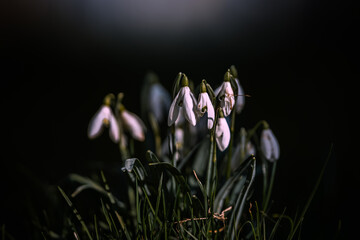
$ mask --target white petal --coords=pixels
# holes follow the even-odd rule
[[[230,82],[223,82],[223,83],[219,92],[217,96],[220,101],[220,105],[223,109],[225,117],[226,116],[230,115],[231,112],[235,103],[234,93],[232,88]]]
[[[249,141],[246,145],[246,157],[248,157],[252,155],[256,155],[254,154],[256,153],[254,145]]]
[[[124,123],[124,127],[128,130],[133,138],[139,141],[144,141],[145,139],[145,133],[144,135],[145,129],[146,129],[144,124],[140,118],[136,115],[126,110],[123,110],[121,113],[121,117]]]
[[[215,97],[216,96],[218,96],[221,91],[223,87],[223,83],[218,87],[214,90]]]
[[[230,131],[229,127],[225,118],[219,118],[217,124],[215,134],[217,144],[220,151],[224,151],[228,146],[230,141]]]
[[[178,150],[181,150],[183,148],[184,142],[184,130],[181,128],[176,128],[175,131],[175,143]]]
[[[201,117],[203,115],[205,111],[203,110],[206,106],[207,116],[207,125],[208,129],[212,129],[215,116],[215,114],[214,109],[211,101],[207,93],[205,92],[199,94],[199,100],[197,110],[201,113]]]
[[[116,143],[119,141],[119,133],[120,135],[118,123],[116,119],[112,113],[110,115],[110,122],[109,131],[109,135],[112,141]]]
[[[215,117],[215,113],[214,108],[210,99],[207,93],[206,95],[207,109],[208,125],[207,123],[208,129],[210,129],[214,126],[213,125]]]
[[[163,121],[164,113],[168,111],[170,107],[171,103],[171,99],[170,95],[166,89],[160,84],[158,83],[154,83],[156,84],[152,84],[152,85],[149,92],[149,99],[148,106],[149,104],[149,109],[153,114],[158,122],[162,122]]]
[[[261,134],[261,141],[260,146],[265,158],[270,161],[272,162],[279,159],[280,152],[279,144],[273,133],[271,129],[264,129]]]
[[[238,95],[236,99],[236,112],[239,113],[241,112],[244,107],[245,103],[245,98],[243,89],[240,84],[238,79],[236,78],[235,77],[235,81],[237,85],[238,91],[237,95]]]
[[[175,123],[175,122],[177,119],[179,114],[179,110],[180,106],[179,107],[179,102],[182,101],[182,100],[184,96],[184,91],[182,87],[179,92],[178,92],[171,105],[169,110],[168,121],[168,126],[170,126]]]
[[[185,118],[183,112],[184,111],[179,111],[177,120],[175,122],[175,126],[179,126],[183,124],[185,122]]]
[[[198,102],[197,107],[198,110],[201,114],[201,116],[205,113],[205,109],[204,109],[207,105],[206,97],[207,93],[200,93],[198,98]]]
[[[201,117],[201,113],[198,111],[197,107],[198,103],[197,100],[192,92],[190,90],[190,95],[193,102],[193,112],[195,113],[196,121],[200,118],[198,117]]]
[[[105,119],[109,121],[110,120],[109,118],[111,111],[109,107],[104,105],[102,105],[98,111],[95,114],[90,121],[88,128],[88,137],[91,139],[98,137],[102,132],[103,128],[104,120]]]
[[[235,99],[233,90],[230,83],[228,82],[226,89],[225,87],[225,96],[224,100],[225,104],[224,115],[227,116],[230,114],[233,108],[235,103]]]
[[[135,162],[138,159],[136,158],[129,158],[131,159],[126,159],[124,165],[125,166],[120,169],[125,172],[126,171],[131,172],[134,166]]]
[[[189,87],[184,87],[182,88],[186,91],[185,92],[183,100],[183,112],[185,116],[185,117],[194,127],[196,124],[196,119],[194,109],[194,101],[191,95],[189,94],[191,93]]]
[[[273,156],[274,160],[278,160],[280,156],[280,149],[279,144],[275,136],[271,130],[269,128],[270,132],[269,133],[273,147]]]

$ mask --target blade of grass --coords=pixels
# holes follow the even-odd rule
[[[155,218],[157,218],[159,209],[160,202],[161,198],[161,194],[163,181],[163,174],[162,172],[159,183],[158,192],[156,203],[155,216]]]
[[[162,188],[162,196],[163,202],[162,200],[163,204],[163,208],[164,220],[164,239],[167,240],[168,233],[167,232],[167,221],[166,206],[165,202],[166,202],[164,194],[164,190]]]
[[[194,175],[200,187],[201,192],[202,191],[204,198],[204,209],[205,213],[204,216],[207,216],[208,207],[207,192],[203,186],[203,185],[197,176],[196,172],[195,171],[194,169],[193,171]]]
[[[94,214],[94,227],[95,231],[96,239],[99,240],[99,236],[98,231],[97,221],[96,214]]]
[[[114,227],[114,231],[115,231],[117,237],[119,238],[120,236],[119,237],[119,232],[113,218],[111,213],[109,213],[110,218],[111,222]]]
[[[277,165],[277,161],[276,160],[273,164],[272,168],[272,172],[271,174],[269,187],[266,195],[265,201],[263,207],[263,211],[266,212],[272,191],[274,181],[275,177],[275,174]]]
[[[274,237],[278,227],[279,227],[281,221],[284,216],[286,209],[287,208],[285,208],[282,213],[279,217],[274,226],[272,229],[271,234],[270,232],[269,240],[272,240]]]
[[[223,207],[224,202],[228,195],[233,189],[234,184],[241,178],[244,173],[251,165],[252,161],[252,157],[244,161],[239,167],[236,171],[233,176],[226,181],[218,192],[216,197],[214,201],[214,207],[215,211],[219,213]],[[245,178],[242,183],[245,184]],[[237,184],[242,184],[241,182]]]
[[[138,181],[137,177],[135,181],[136,191],[136,210],[137,226],[137,233],[142,232],[143,230],[141,218],[140,211],[139,193]]]
[[[192,233],[187,230],[186,231],[186,227],[185,229],[181,224],[180,226],[184,232],[185,231],[189,236],[190,236],[194,239],[197,240],[199,239],[195,237]]]
[[[297,222],[293,231],[289,236],[288,239],[292,239],[297,231],[298,228],[303,220],[305,215],[316,192],[320,184],[324,173],[328,162],[332,154],[333,149],[333,145],[331,145],[330,148],[328,155],[322,168],[318,178],[312,191],[309,197],[303,210],[300,215],[300,217]]]
[[[129,234],[129,232],[126,227],[126,223],[125,225],[124,221],[117,211],[115,211],[115,214],[119,222],[121,227],[125,234],[127,240],[131,240],[131,238]]]
[[[78,220],[81,224],[83,228],[88,236],[90,240],[92,240],[92,237],[84,221],[83,221],[81,216],[77,210],[73,205],[73,204],[66,194],[65,193],[61,188],[62,187],[58,186],[58,190],[59,190],[62,196],[63,196],[70,208],[72,208],[73,212],[76,216]]]
[[[241,191],[234,207],[234,210],[231,216],[230,224],[227,233],[228,236],[231,236],[231,239],[234,239],[235,235],[235,230],[232,228],[236,229],[240,220],[240,218],[242,214],[246,199],[253,182],[255,178],[256,170],[256,160],[254,156],[252,159],[252,171],[250,175],[250,180],[246,187]]]
[[[102,199],[100,199],[101,201],[102,209],[103,213],[108,225],[110,231],[113,232],[112,226],[109,216],[108,212]]]

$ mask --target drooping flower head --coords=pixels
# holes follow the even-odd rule
[[[254,146],[250,140],[247,141],[247,134],[246,129],[242,127],[240,130],[240,140],[236,146],[231,159],[231,168],[235,170],[241,163],[251,155],[255,155],[256,151],[255,147]]]
[[[244,107],[245,103],[245,94],[243,89],[238,78],[238,73],[234,65],[233,64],[230,68],[230,72],[231,74],[234,78],[235,83],[237,87],[237,93],[235,107],[236,113],[240,113]]]
[[[198,102],[198,106],[197,104],[198,111],[202,117],[204,113],[207,112],[207,125],[208,129],[211,129],[213,126],[214,121],[215,117],[215,113],[213,105],[211,101],[207,92],[206,86],[204,80],[201,84],[200,95],[199,93]]]
[[[264,156],[268,161],[273,162],[279,159],[280,153],[280,149],[279,144],[275,136],[267,123],[265,121],[264,126],[264,128],[261,134],[260,140],[260,144],[261,150]]]
[[[229,145],[231,136],[229,127],[227,122],[224,116],[223,110],[220,107],[219,112],[219,118],[218,116],[215,132],[215,136],[218,148],[221,150],[219,151],[224,151],[228,146]]]
[[[141,94],[142,115],[143,119],[147,118],[150,113],[152,114],[155,119],[158,123],[162,123],[166,119],[166,115],[169,110],[171,102],[171,97],[169,93],[161,84],[157,75],[152,72],[148,72],[145,77],[143,88]]]
[[[88,136],[91,140],[97,137],[102,133],[104,126],[109,128],[109,135],[112,141],[116,143],[119,141],[119,127],[115,117],[110,107],[111,103],[114,98],[114,94],[107,94],[109,95],[105,96],[103,104],[100,108],[95,114],[90,121],[88,128]]]
[[[146,127],[142,120],[135,114],[127,110],[121,102],[118,102],[117,107],[118,112],[119,114],[120,122],[124,128],[124,130],[128,131],[133,139],[140,141],[144,141],[145,137]],[[117,98],[121,98],[123,97],[119,97]],[[122,94],[121,92],[119,95]]]
[[[194,126],[196,125],[196,110],[197,102],[194,96],[189,87],[189,83],[188,79],[185,74],[182,74],[181,85],[181,87],[173,101],[170,107],[168,119],[168,126],[169,126],[173,125],[178,118],[180,112],[181,110],[185,118],[188,122]]]
[[[215,90],[215,94],[220,101],[220,107],[222,107],[224,112],[224,117],[228,116],[231,112],[234,106],[235,102],[234,91],[230,82],[231,74],[229,69],[225,74],[224,76],[224,80],[221,86],[219,87]]]

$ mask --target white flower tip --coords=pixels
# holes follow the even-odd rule
[[[140,141],[144,141],[145,139],[145,134],[146,128],[144,124],[140,118],[137,115],[126,110],[125,110],[121,113],[121,117],[124,123],[124,125],[134,139]]]
[[[262,152],[263,152],[265,158],[269,161],[273,162],[279,159],[280,155],[280,149],[279,144],[276,138],[271,129],[265,129],[262,131],[261,138],[261,144],[260,142]]]
[[[219,149],[220,151],[224,151],[229,145],[230,141],[230,130],[225,118],[219,118],[218,121],[215,132],[216,141]]]
[[[131,172],[134,166],[135,162],[138,159],[136,158],[129,158],[131,159],[126,159],[125,162],[124,166],[125,164],[125,166],[120,169],[124,172],[126,171]]]

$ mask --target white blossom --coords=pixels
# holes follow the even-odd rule
[[[245,129],[243,128],[241,128],[240,132],[241,134],[240,141],[236,146],[232,155],[231,164],[231,168],[235,170],[242,162],[250,156],[253,155],[255,155],[256,151],[255,147],[250,140],[248,141],[246,141],[247,134]]]
[[[124,126],[124,127],[130,134],[134,139],[140,141],[144,141],[145,139],[145,133],[146,129],[145,125],[141,119],[135,114],[130,112],[125,109],[124,109],[120,111],[120,113],[121,121]]]
[[[235,82],[237,86],[237,93],[235,106],[236,112],[237,113],[239,114],[242,110],[244,108],[245,102],[245,94],[243,89],[241,85],[240,84],[239,80],[236,78],[235,77]]]
[[[234,92],[229,81],[224,81],[221,86],[216,89],[215,90],[214,92],[220,101],[220,107],[222,107],[224,111],[224,117],[229,116],[234,106],[235,102]]]
[[[223,151],[228,147],[230,140],[230,130],[227,122],[225,118],[223,117],[219,117],[217,121],[217,123],[215,131],[215,136],[218,147],[221,150],[219,151]]]
[[[90,121],[88,128],[88,136],[91,140],[92,139],[97,137],[102,133],[104,126],[109,127],[109,135],[112,141],[116,143],[119,141],[119,127],[115,117],[114,116],[110,107],[106,105],[102,105],[100,108],[92,118]]]
[[[260,146],[265,158],[270,161],[273,162],[279,159],[280,153],[280,149],[279,144],[276,138],[271,129],[267,128],[262,131],[260,141]]]
[[[179,91],[175,98],[174,99],[170,107],[168,119],[168,126],[170,126],[175,123],[181,110],[184,115],[185,119],[191,123],[194,127],[196,124],[196,110],[197,102],[193,94],[188,86],[183,86]]]
[[[152,113],[157,121],[157,122],[161,123],[164,119],[164,113],[168,111],[170,107],[171,102],[171,98],[170,95],[166,89],[159,83],[155,83],[151,85],[149,92],[149,96],[148,103],[147,103],[149,111],[152,112]]]
[[[207,92],[203,92],[199,94],[198,101],[198,106],[197,104],[198,110],[201,114],[202,116],[205,112],[206,110],[207,114],[207,125],[208,129],[211,129],[213,126],[215,115],[215,113],[214,108]]]

